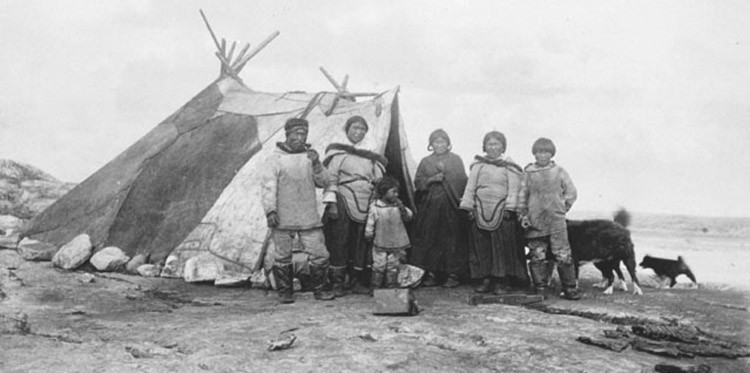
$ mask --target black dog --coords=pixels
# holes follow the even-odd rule
[[[670,279],[670,283],[669,287],[672,288],[676,283],[676,279],[679,275],[683,274],[690,278],[693,283],[697,285],[696,279],[689,267],[681,256],[676,260],[657,258],[646,255],[639,265],[644,268],[650,268],[655,272],[657,276],[663,279],[668,278]]]
[[[605,287],[604,294],[611,294],[613,289],[615,271],[621,281],[623,291],[627,291],[627,286],[620,268],[620,261],[625,264],[633,283],[633,294],[642,295],[636,275],[636,265],[634,248],[629,231],[626,227],[630,218],[626,211],[622,210],[615,215],[615,221],[599,220],[567,221],[567,232],[577,276],[579,266],[587,262],[592,262],[601,271],[604,281],[600,286]]]

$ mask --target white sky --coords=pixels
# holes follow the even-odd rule
[[[715,216],[750,216],[750,150],[750,3],[745,1],[554,1],[146,1],[1,1],[0,5],[0,156],[34,165],[65,181],[82,181],[180,107],[218,76],[219,62],[197,9],[204,9],[219,37],[257,44],[276,29],[282,34],[243,69],[241,76],[252,89],[272,92],[333,90],[317,69],[323,65],[339,80],[348,72],[352,91],[383,91],[400,84],[402,110],[415,160],[425,157],[428,133],[442,127],[452,136],[455,151],[468,163],[480,150],[485,131],[502,130],[509,139],[508,154],[522,165],[532,161],[531,143],[540,136],[552,138],[559,149],[555,160],[569,171],[580,192],[576,210],[610,211],[621,205],[635,211]]]

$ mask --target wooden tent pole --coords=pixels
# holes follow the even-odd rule
[[[236,61],[240,61],[244,56],[248,49],[249,49],[250,45],[251,44],[247,43],[246,44],[237,56]]]
[[[227,61],[231,62],[236,46],[237,42],[235,41],[233,41],[229,51],[227,55],[226,56]]]
[[[269,36],[257,46],[248,54],[241,60],[233,65],[232,66],[235,71],[239,73],[246,63],[272,41],[281,33],[277,30]]]
[[[230,67],[229,63],[219,52],[215,52],[216,57],[218,58],[221,63],[222,67],[222,71],[236,79],[236,80],[241,81],[241,80],[237,75],[235,71]]]
[[[343,80],[341,85],[342,89],[342,90],[347,91],[347,87],[349,76],[350,75],[346,74]]]
[[[341,93],[343,91],[341,87],[327,71],[321,66],[322,67],[319,67],[320,70],[329,81],[334,87],[337,91]]]
[[[221,51],[221,47],[207,19],[207,18],[201,8],[199,11],[210,34],[214,42],[217,49],[217,50]]]

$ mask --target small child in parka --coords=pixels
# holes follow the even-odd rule
[[[411,220],[413,215],[412,211],[406,207],[398,197],[399,184],[396,179],[386,176],[376,185],[376,190],[380,198],[371,203],[365,228],[365,239],[373,244],[372,251],[372,264],[371,287],[376,288],[382,288],[384,278],[386,288],[398,288],[398,267],[406,261],[406,249],[411,246],[404,222]]]
[[[567,171],[551,160],[556,151],[554,143],[546,138],[538,138],[531,147],[536,162],[525,167],[518,199],[522,225],[526,232],[531,257],[529,266],[535,288],[540,292],[546,291],[548,278],[547,251],[550,250],[555,259],[565,298],[571,300],[577,300],[582,297],[577,291],[577,280],[567,233],[566,215],[577,198],[577,191]]]

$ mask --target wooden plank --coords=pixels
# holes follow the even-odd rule
[[[544,296],[537,294],[527,295],[529,294],[511,294],[493,295],[473,294],[469,296],[468,302],[470,305],[491,304],[521,305],[522,305],[540,302],[544,300]]]

